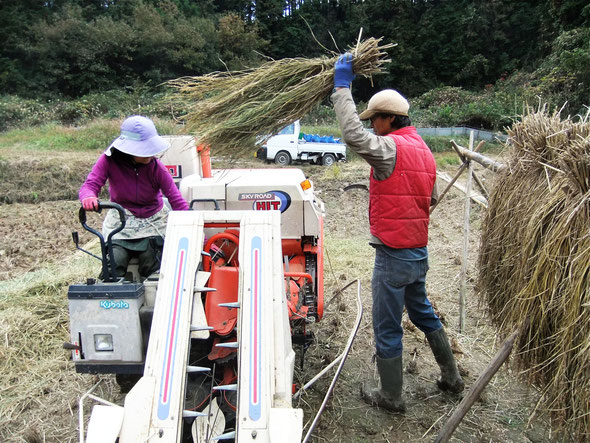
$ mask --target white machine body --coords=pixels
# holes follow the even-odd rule
[[[194,202],[193,208],[198,210],[215,209],[215,201],[221,210],[269,211],[278,210],[281,214],[281,238],[297,239],[306,236],[320,236],[320,219],[324,216],[325,210],[324,203],[315,195],[313,184],[308,181],[301,170],[292,168],[285,169],[238,169],[214,170],[211,178],[205,178],[195,175],[183,179],[180,184],[180,190],[184,198],[189,202]]]
[[[113,360],[122,361],[126,358],[144,364],[143,375],[126,397],[124,407],[113,405],[95,405],[84,442],[114,442],[113,435],[122,443],[143,441],[180,442],[183,437],[183,418],[194,417],[193,438],[205,428],[209,438],[242,442],[301,442],[303,427],[303,412],[291,406],[295,353],[292,348],[290,320],[285,292],[284,257],[281,242],[307,239],[306,254],[322,249],[322,243],[314,241],[323,235],[324,203],[315,195],[313,186],[299,169],[250,169],[214,170],[209,178],[203,176],[192,139],[172,139],[172,147],[163,161],[168,165],[177,165],[179,187],[183,196],[192,206],[192,211],[172,211],[169,216],[159,278],[147,280],[140,295],[132,300],[125,299],[126,310],[108,310],[90,296],[69,299],[73,344],[82,336],[91,337],[103,330],[112,331],[114,347],[120,346],[123,335],[138,352],[113,353]],[[224,230],[218,226],[235,226],[239,233],[239,261],[237,300],[229,309],[239,309],[235,328],[237,355],[237,384],[215,387],[235,391],[237,400],[235,431],[229,435],[210,435],[220,424],[206,411],[217,411],[216,403],[198,413],[185,408],[187,373],[209,370],[189,365],[189,348],[195,340],[208,340],[210,327],[203,303],[208,292],[216,289],[207,287],[211,273],[203,271],[203,248],[208,238]],[[139,310],[153,309],[149,345],[143,354]],[[84,337],[82,349],[90,349],[93,345]],[[103,351],[92,354],[83,357],[107,355]],[[82,358],[73,351],[74,360]],[[203,435],[194,441],[205,441]],[[184,175],[188,170],[196,173]]]

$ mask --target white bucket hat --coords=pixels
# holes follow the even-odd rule
[[[157,131],[153,122],[148,118],[136,115],[128,118],[121,124],[121,135],[112,142],[105,152],[106,156],[110,156],[113,148],[130,155],[138,157],[151,157],[166,151],[170,146],[168,142],[158,135]]]
[[[367,120],[379,113],[400,115],[403,116],[408,116],[409,104],[407,100],[398,92],[392,89],[385,89],[372,96],[368,103],[368,108],[359,115],[360,120]]]

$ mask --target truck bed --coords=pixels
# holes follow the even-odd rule
[[[321,152],[340,153],[344,153],[346,150],[346,146],[342,143],[332,143],[310,142],[306,142],[299,139],[298,150],[300,151]]]

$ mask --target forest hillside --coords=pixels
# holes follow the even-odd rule
[[[415,113],[412,117],[429,126],[464,125],[500,130],[522,113],[523,104],[548,103],[570,115],[581,114],[590,102],[590,4],[584,0],[488,0],[247,0],[70,0],[36,1],[3,0],[0,5],[0,131],[14,125],[27,125],[53,120],[68,124],[99,116],[118,117],[142,107],[144,113],[163,116],[171,111],[158,100],[162,82],[175,78],[257,66],[269,59],[330,56],[357,42],[361,28],[363,37],[382,37],[384,42],[398,44],[388,51],[391,59],[383,75],[355,81],[355,98],[364,102],[377,90],[391,86],[411,98]]]

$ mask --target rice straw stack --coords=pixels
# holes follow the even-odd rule
[[[268,62],[257,68],[235,72],[221,72],[195,77],[185,77],[167,82],[175,91],[169,98],[173,106],[186,112],[183,118],[187,126],[188,132],[198,137],[200,144],[209,145],[214,152],[229,154],[254,147],[254,137],[272,134],[305,115],[333,90],[334,64],[338,57],[334,55],[329,57],[284,59]],[[385,50],[395,46],[391,44],[379,45],[381,39],[369,38],[348,51],[355,54],[353,64],[355,73],[364,77],[379,73],[383,64],[387,62]]]
[[[515,362],[530,382],[541,388],[543,394],[540,407],[551,414],[557,425],[577,441],[590,441],[590,123],[587,116],[575,122],[570,119],[562,120],[557,112],[550,116],[544,108],[536,112],[530,111],[509,131],[511,151],[507,170],[499,176],[489,202],[489,209],[483,226],[479,262],[479,278],[478,285],[493,320],[505,335],[517,327],[521,330]]]

